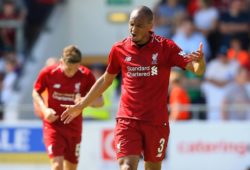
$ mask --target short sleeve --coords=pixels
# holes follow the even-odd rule
[[[119,73],[121,69],[121,65],[119,59],[119,51],[118,51],[116,46],[113,46],[109,54],[109,56],[107,68],[107,72],[111,74],[117,74]]]
[[[34,85],[34,89],[40,94],[46,89],[47,85],[46,78],[48,73],[46,69],[42,69],[39,74],[36,81],[35,81]]]
[[[186,57],[185,56],[184,50],[183,52],[182,49],[176,45],[173,41],[169,40],[168,39],[167,43],[169,51],[169,59],[171,67],[172,67],[176,66],[181,68],[184,69],[185,69],[186,65],[190,62],[190,59]]]

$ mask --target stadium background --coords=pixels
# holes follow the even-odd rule
[[[8,102],[1,106],[1,110],[3,117],[0,123],[0,170],[22,169],[29,170],[49,169],[48,159],[44,151],[44,147],[42,141],[41,122],[38,117],[34,114],[31,95],[32,85],[39,71],[44,65],[46,61],[49,57],[60,56],[62,48],[69,44],[75,44],[83,51],[83,64],[90,66],[94,64],[106,64],[109,51],[113,43],[122,39],[128,35],[127,22],[129,12],[135,7],[142,4],[154,8],[158,1],[148,0],[82,0],[46,1],[40,6],[28,0],[24,1],[27,18],[20,23],[17,22],[13,25],[16,30],[16,40],[14,48],[18,55],[20,73],[16,81],[14,89],[10,94]],[[199,105],[193,104],[191,108],[193,115],[192,119],[185,121],[171,121],[171,135],[166,159],[164,160],[163,169],[180,170],[188,169],[197,170],[203,169],[226,170],[247,170],[250,165],[250,125],[249,120],[239,121],[235,120],[229,121],[225,121],[221,120],[211,121],[196,115],[197,109],[203,113],[208,108],[203,104]],[[110,119],[103,121],[88,120],[83,122],[84,128],[79,169],[94,170],[107,169],[112,170],[119,169],[114,158],[115,154],[112,144],[112,134],[115,121],[114,120],[116,110],[118,104],[119,92],[113,101],[110,114]],[[44,10],[44,23],[37,23],[33,21],[30,13],[35,11]],[[1,27],[8,27],[12,24],[4,21],[0,22]],[[139,169],[143,169],[143,165],[141,161]],[[29,32],[33,31],[34,35]]]

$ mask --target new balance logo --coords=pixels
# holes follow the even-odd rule
[[[59,89],[61,86],[61,84],[55,84],[52,86],[56,89]]]
[[[158,67],[157,66],[153,66],[152,68],[151,66],[151,76],[158,75]]]
[[[130,62],[132,58],[131,56],[127,56],[125,59],[126,62]]]

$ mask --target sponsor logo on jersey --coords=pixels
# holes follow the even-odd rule
[[[54,83],[53,88],[58,89],[61,87],[61,84],[55,84]]]
[[[75,94],[73,93],[60,93],[55,91],[54,93],[53,91],[52,97],[57,100],[62,101],[67,101],[74,102],[75,98]]]
[[[158,75],[158,67],[157,66],[153,66],[152,68],[151,66],[151,76],[153,76]]]
[[[157,76],[158,74],[158,67],[156,66],[136,66],[138,67],[127,66],[127,73],[128,77],[142,77]]]

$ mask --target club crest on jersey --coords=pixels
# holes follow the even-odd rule
[[[131,56],[126,56],[125,60],[126,62],[130,62],[132,58]]]
[[[76,83],[75,86],[75,92],[78,93],[80,92],[80,88],[81,84],[80,82],[78,83]]]
[[[158,53],[154,53],[153,55],[152,53],[152,64],[157,64],[158,60]]]
[[[61,84],[55,84],[54,83],[53,88],[58,89],[61,87]]]

